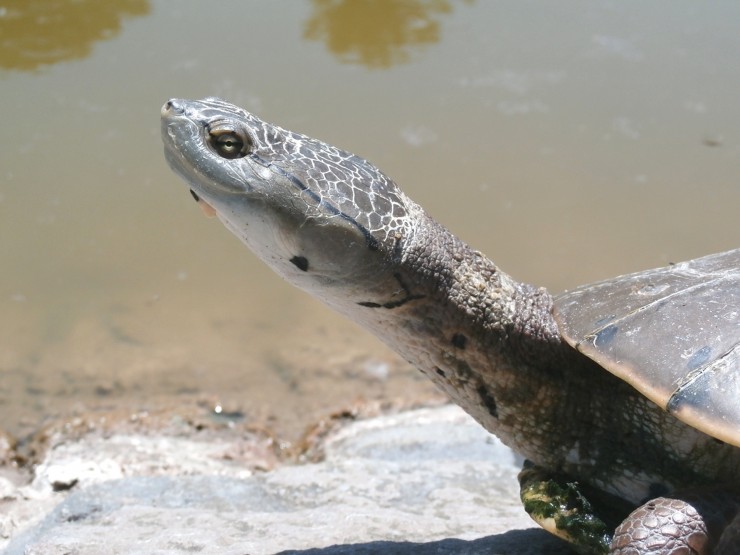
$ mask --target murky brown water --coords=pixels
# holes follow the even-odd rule
[[[29,433],[49,418],[128,405],[134,411],[167,403],[220,402],[293,437],[308,421],[357,399],[428,396],[432,387],[373,339],[276,278],[215,221],[203,218],[182,183],[165,167],[159,137],[159,107],[170,97],[222,96],[282,125],[324,139],[372,159],[442,222],[489,255],[514,276],[559,290],[592,280],[740,246],[740,63],[739,5],[731,3],[703,5],[687,0],[657,4],[378,0],[279,2],[114,1],[106,2],[8,2],[0,10],[0,84],[3,120],[0,140],[0,426],[17,434]]]

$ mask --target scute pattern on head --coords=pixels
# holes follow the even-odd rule
[[[339,215],[345,215],[368,231],[377,240],[383,242],[409,236],[413,231],[413,218],[408,217],[409,210],[421,210],[397,186],[391,179],[366,160],[353,154],[318,140],[266,122],[243,110],[216,98],[209,98],[201,102],[207,106],[203,111],[204,116],[209,114],[208,105],[212,106],[214,117],[224,118],[223,112],[231,113],[245,124],[252,137],[254,146],[250,156],[259,159],[264,165],[279,169],[310,194],[316,196],[321,203],[335,207]]]

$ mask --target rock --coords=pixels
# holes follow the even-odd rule
[[[308,464],[286,464],[267,472],[247,473],[238,465],[190,464],[183,444],[160,442],[144,456],[168,461],[166,473],[153,462],[133,464],[132,452],[120,446],[137,438],[118,438],[118,443],[86,445],[84,437],[72,451],[79,471],[55,474],[65,485],[77,478],[78,484],[42,521],[13,538],[7,546],[7,555],[60,553],[91,554],[173,554],[186,553],[315,555],[456,553],[477,554],[505,553],[509,555],[569,553],[562,543],[534,527],[519,504],[516,477],[520,465],[515,456],[455,406],[422,409],[351,423],[322,438],[325,460]],[[65,468],[63,459],[55,460],[52,450],[33,486],[53,496],[49,469]],[[109,471],[89,472],[95,464],[79,463],[86,451],[90,461],[109,461],[109,468],[124,469],[121,476]],[[208,446],[189,445],[188,449],[208,451]],[[130,468],[138,468],[138,475],[128,474]]]
[[[11,464],[15,456],[15,450],[17,442],[16,439],[9,434],[0,429],[0,465],[4,465]]]

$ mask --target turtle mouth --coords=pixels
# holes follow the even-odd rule
[[[192,189],[190,189],[190,193],[193,198],[197,202],[205,216],[211,218],[216,216],[217,212],[215,208],[207,202],[199,197],[196,192]]]
[[[210,187],[204,187],[201,182],[203,181],[183,158],[177,148],[174,138],[170,138],[170,140],[165,142],[165,158],[172,171],[187,183],[190,194],[207,217],[213,217],[217,215],[217,211],[214,207],[213,203],[203,198],[212,196],[209,192],[211,188],[215,189],[213,197],[218,197],[220,193],[231,192],[215,184],[209,183]]]

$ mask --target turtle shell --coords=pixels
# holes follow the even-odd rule
[[[554,315],[562,335],[566,341],[682,421],[718,439],[740,447],[740,248],[678,264],[619,277],[566,292],[555,298]]]

